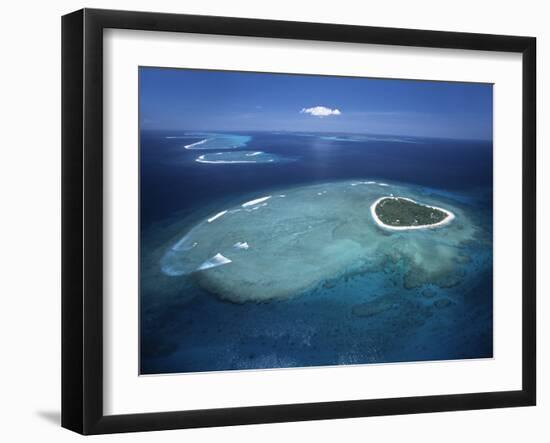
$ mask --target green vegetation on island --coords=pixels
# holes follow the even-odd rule
[[[387,197],[379,201],[375,208],[376,215],[383,224],[394,227],[407,227],[424,226],[436,224],[444,220],[448,215],[446,212],[432,207],[419,204],[409,199],[396,197]]]

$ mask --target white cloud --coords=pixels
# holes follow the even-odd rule
[[[309,108],[304,108],[299,112],[309,114],[313,116],[320,117],[324,117],[336,115],[341,115],[341,111],[338,109],[333,109],[322,106],[317,106]]]

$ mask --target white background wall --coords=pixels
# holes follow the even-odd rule
[[[274,1],[212,0],[181,2],[133,0],[90,1],[70,1],[55,0],[47,2],[4,1],[0,29],[0,120],[2,130],[0,140],[0,296],[3,302],[0,311],[0,439],[7,442],[32,441],[68,442],[84,438],[59,427],[60,393],[60,16],[82,7],[146,10],[397,27],[537,36],[538,42],[539,226],[549,219],[550,202],[542,196],[550,196],[549,181],[542,178],[542,167],[550,172],[549,157],[542,152],[545,123],[550,120],[550,111],[543,109],[550,101],[542,79],[550,76],[550,30],[545,2],[530,0],[508,2],[463,0],[459,2],[397,0],[384,2],[341,0],[334,2],[283,0]],[[550,442],[550,384],[548,380],[550,352],[547,347],[550,331],[545,314],[549,305],[544,298],[550,288],[548,235],[541,232],[539,241],[539,279],[539,405],[534,408],[525,408],[358,419],[120,435],[96,437],[94,441],[134,441],[143,442],[186,441],[263,442],[311,440],[326,442],[345,439],[422,442],[507,441]]]

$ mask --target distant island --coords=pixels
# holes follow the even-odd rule
[[[443,225],[449,222],[454,218],[454,214],[449,211],[442,208],[420,204],[411,199],[403,197],[394,197],[393,195],[388,197],[382,197],[375,201],[371,207],[371,213],[376,223],[382,227],[395,230],[401,230],[431,228]]]
[[[197,157],[195,161],[199,163],[214,164],[254,164],[277,163],[284,163],[296,160],[295,159],[283,157],[278,155],[261,151],[223,151],[221,152],[216,152],[203,154]]]

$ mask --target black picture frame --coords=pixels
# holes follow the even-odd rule
[[[294,421],[525,406],[536,405],[536,38],[525,37],[371,27],[157,13],[83,9],[64,16],[62,20],[62,426],[82,434],[95,434]],[[523,189],[522,276],[522,389],[517,391],[467,393],[461,394],[261,406],[120,415],[103,415],[103,301],[102,297],[103,239],[103,201],[102,196],[103,150],[103,30],[109,28],[308,40],[509,52],[522,54],[523,77],[522,118]]]

